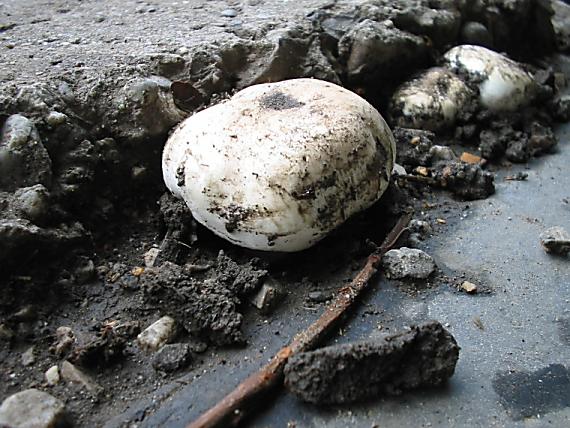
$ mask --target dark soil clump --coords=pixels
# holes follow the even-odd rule
[[[370,341],[327,347],[314,351],[299,354],[290,359],[285,369],[285,383],[288,389],[304,401],[320,404],[338,404],[373,398],[381,394],[396,395],[406,390],[424,386],[439,386],[453,375],[458,358],[460,349],[452,335],[437,322],[429,322],[412,328],[408,331],[390,336],[378,341]]]

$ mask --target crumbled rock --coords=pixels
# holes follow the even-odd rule
[[[439,162],[446,162],[453,161],[457,160],[457,156],[450,147],[438,145],[435,145],[430,148],[430,153],[433,165]]]
[[[99,396],[103,392],[103,388],[97,383],[88,375],[82,371],[74,365],[68,361],[64,361],[61,366],[60,373],[61,378],[66,381],[73,384],[77,385],[79,388],[84,389],[88,392],[93,396]]]
[[[258,309],[263,313],[269,313],[284,296],[283,292],[275,281],[270,280],[265,282],[259,290],[254,294],[250,298],[251,303]]]
[[[551,152],[558,142],[554,133],[550,127],[544,126],[537,122],[532,122],[530,129],[530,135],[528,141],[528,149],[531,156],[537,156],[542,154]]]
[[[548,229],[540,234],[540,240],[543,247],[546,251],[553,254],[564,255],[568,254],[570,251],[570,234],[564,228],[559,226],[555,226]]]
[[[35,389],[28,389],[12,395],[4,400],[0,408],[0,426],[23,428],[54,428],[59,426],[65,422],[65,406],[63,402],[49,394]]]
[[[35,347],[31,345],[21,356],[21,361],[23,366],[30,366],[34,364],[36,360],[35,357]]]
[[[155,263],[157,259],[160,249],[158,248],[150,248],[144,255],[144,263],[146,267],[151,267],[155,266]]]
[[[19,188],[41,184],[49,188],[52,180],[51,160],[47,151],[41,142],[39,133],[33,123],[25,117],[17,114],[7,118],[0,131],[0,172],[0,190],[13,191]]]
[[[382,259],[382,262],[386,276],[395,279],[424,279],[430,276],[436,268],[433,258],[422,250],[405,247],[398,249],[394,249],[387,252]]]
[[[404,128],[400,127],[393,127],[393,133],[397,146],[396,159],[399,164],[413,166],[426,166],[430,165],[432,158],[432,143],[435,136],[433,132],[424,130]]]
[[[189,247],[193,240],[192,235],[194,231],[195,225],[193,217],[189,209],[183,200],[176,198],[171,193],[166,193],[159,199],[160,211],[167,230],[159,249],[155,252],[151,252],[147,257],[145,254],[145,262],[152,263],[152,266],[159,266],[166,261],[174,263],[181,263],[188,253]]]
[[[74,362],[83,366],[89,367],[96,366],[106,366],[122,359],[128,340],[140,332],[140,328],[138,323],[129,322],[121,323],[114,321],[103,325],[96,337],[74,348],[70,358]]]
[[[463,162],[452,162],[454,163],[440,164],[432,172],[435,181],[439,187],[446,189],[462,199],[467,200],[484,199],[495,192],[494,181],[494,177],[491,173],[484,171],[480,165],[461,163]]]
[[[326,292],[321,290],[315,290],[310,292],[309,292],[307,297],[310,302],[317,303],[322,303],[327,301],[331,299],[331,293]]]
[[[44,377],[45,375],[46,382],[49,386],[53,386],[59,383],[60,379],[59,369],[57,365],[55,365],[51,367],[46,371]]]
[[[152,365],[156,371],[173,372],[185,368],[191,361],[192,353],[190,345],[183,343],[178,343],[174,344],[168,344],[163,346],[153,357]]]
[[[76,339],[74,334],[71,328],[66,326],[61,326],[56,329],[56,340],[54,344],[50,348],[51,351],[55,353],[56,356],[60,357],[64,355],[70,351]]]
[[[91,259],[87,258],[81,258],[77,266],[74,271],[74,275],[76,280],[79,284],[83,284],[88,282],[94,278],[95,278],[96,272],[94,263]]]
[[[176,322],[172,317],[164,316],[148,327],[137,336],[137,343],[142,350],[149,352],[153,352],[157,350],[175,337],[176,333]]]
[[[360,342],[327,347],[310,352],[299,353],[290,358],[284,370],[286,387],[303,401],[320,404],[339,404],[374,398],[382,394],[397,395],[407,390],[424,386],[437,386],[443,384],[453,375],[460,350],[453,336],[436,321],[413,327],[408,331],[389,336],[381,340]]]
[[[358,83],[374,81],[375,82],[394,79],[398,73],[401,79],[402,70],[409,70],[410,73],[428,62],[428,49],[425,40],[418,36],[400,30],[386,22],[376,22],[370,19],[366,19],[351,28],[341,39],[338,46],[340,57],[346,65],[346,72],[350,82]]]
[[[463,281],[461,285],[461,289],[467,293],[472,294],[473,294],[477,293],[478,289],[477,285],[471,282],[467,281]]]
[[[48,219],[49,213],[49,192],[41,183],[33,186],[18,189],[14,195],[14,208],[24,217],[37,225],[42,225]]]

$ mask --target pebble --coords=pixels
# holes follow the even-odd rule
[[[26,366],[30,366],[34,364],[36,360],[34,355],[35,351],[35,348],[36,347],[32,346],[26,350],[21,356],[21,359],[22,365]]]
[[[464,281],[461,285],[461,289],[466,292],[470,294],[476,294],[478,290],[478,289],[477,285],[473,283],[468,281]]]
[[[49,193],[45,186],[39,184],[32,186],[19,189],[15,192],[15,204],[18,211],[26,218],[36,224],[40,224],[46,221],[49,215]]]
[[[395,279],[405,279],[409,278],[416,279],[425,279],[433,273],[436,267],[433,258],[422,250],[405,247],[388,251],[383,257],[382,262],[387,277]]]
[[[455,160],[458,158],[450,147],[438,145],[435,145],[430,148],[430,154],[434,163],[440,161],[450,161]]]
[[[226,9],[221,12],[221,16],[225,17],[230,18],[236,17],[238,14],[236,10],[234,9]]]
[[[95,277],[96,271],[94,262],[90,259],[84,259],[74,271],[74,275],[76,280],[79,284],[83,284],[88,282]]]
[[[63,361],[60,372],[61,378],[67,382],[75,384],[81,388],[86,390],[94,396],[98,396],[103,392],[103,388],[98,384],[88,375],[82,371],[74,365],[68,361]]]
[[[154,355],[152,363],[153,368],[158,371],[169,372],[173,372],[187,367],[191,361],[192,353],[190,345],[182,343],[178,343],[174,344],[168,344],[164,346]]]
[[[263,313],[267,313],[271,311],[283,296],[283,292],[279,288],[277,284],[269,280],[264,283],[260,290],[251,297],[251,303]]]
[[[0,407],[0,426],[23,428],[49,428],[59,426],[64,423],[65,415],[65,406],[63,402],[49,394],[35,389],[28,389],[12,395],[5,400]]]
[[[150,248],[144,255],[144,263],[146,267],[153,267],[160,251],[160,249],[158,248]]]
[[[156,351],[165,344],[173,339],[176,333],[176,329],[175,320],[168,316],[164,316],[147,328],[137,336],[137,342],[139,346],[143,351],[152,352]]]
[[[45,120],[48,125],[55,128],[56,127],[66,122],[68,118],[68,116],[63,113],[55,111],[51,111],[47,116]]]
[[[464,25],[461,31],[462,41],[467,44],[483,46],[484,47],[491,48],[493,44],[492,36],[486,26],[478,22],[468,21]]]
[[[51,348],[57,356],[61,356],[69,351],[75,341],[75,336],[71,328],[66,326],[59,326],[56,331],[56,342]]]
[[[60,379],[59,369],[57,365],[55,365],[51,367],[45,372],[45,377],[46,381],[49,386],[53,386],[59,383]]]
[[[331,294],[323,291],[317,290],[318,291],[313,291],[309,292],[308,296],[308,300],[312,302],[319,303],[325,302],[331,298]]]
[[[554,254],[563,255],[567,255],[570,251],[570,235],[564,228],[559,226],[549,228],[540,234],[540,240],[542,245],[546,252]]]

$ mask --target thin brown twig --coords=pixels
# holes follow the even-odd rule
[[[256,400],[273,388],[281,384],[284,366],[289,358],[294,354],[312,349],[330,333],[337,326],[340,319],[345,315],[356,299],[366,287],[372,277],[376,273],[382,257],[396,242],[406,228],[411,218],[411,214],[404,214],[387,236],[381,246],[367,258],[365,265],[350,284],[340,290],[335,298],[328,306],[320,318],[303,331],[297,334],[289,344],[283,348],[272,358],[270,362],[255,373],[251,375],[214,406],[204,413],[196,420],[186,428],[207,428],[236,426],[255,406]]]

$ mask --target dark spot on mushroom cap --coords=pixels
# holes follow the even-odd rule
[[[262,108],[276,110],[284,110],[296,108],[300,107],[304,105],[304,103],[299,101],[288,95],[280,91],[275,90],[263,96],[260,101],[260,105]]]

